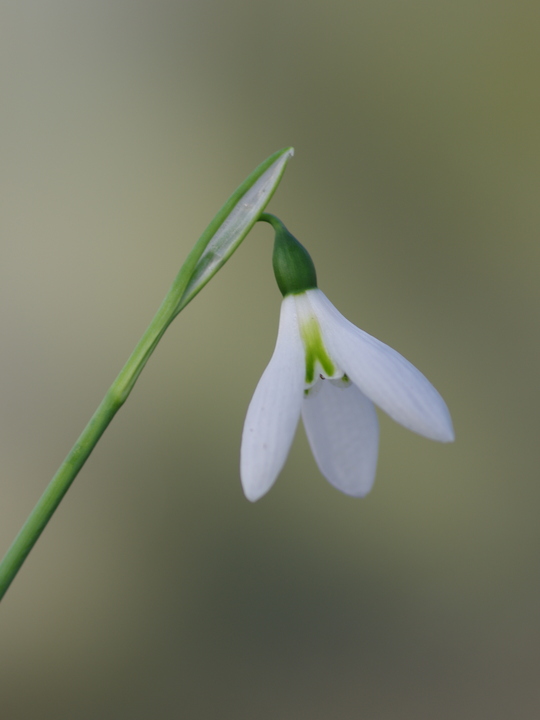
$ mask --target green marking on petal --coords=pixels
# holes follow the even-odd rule
[[[307,321],[302,323],[300,330],[305,349],[306,357],[306,384],[312,384],[315,378],[315,372],[317,361],[327,376],[332,377],[336,371],[335,367],[326,350],[323,341],[319,325],[315,318],[311,318]]]

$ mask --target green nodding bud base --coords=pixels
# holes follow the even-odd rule
[[[316,269],[308,252],[294,237],[277,217],[267,213],[260,214],[259,220],[270,223],[275,230],[275,238],[273,254],[273,267],[276,280],[282,295],[299,294],[311,289],[317,288]]]

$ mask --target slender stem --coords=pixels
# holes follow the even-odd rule
[[[278,230],[284,227],[282,222],[275,215],[268,213],[260,213],[258,220],[264,222],[271,224],[274,230]]]
[[[20,568],[103,433],[126,400],[142,370],[163,334],[175,315],[175,309],[189,280],[194,262],[191,253],[179,273],[172,287],[145,333],[80,436],[51,481],[10,547],[0,564],[0,601]]]
[[[106,429],[129,395],[148,360],[171,322],[223,265],[236,249],[253,226],[271,198],[281,178],[286,165],[293,152],[293,148],[286,148],[272,155],[257,167],[229,198],[210,223],[190,252],[153,320],[72,449],[49,484],[0,564],[0,601],[72,483]]]

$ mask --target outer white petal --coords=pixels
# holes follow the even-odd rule
[[[429,438],[443,442],[454,441],[454,435],[451,418],[444,400],[427,379],[410,363],[393,349],[359,329],[342,316],[321,291],[312,289],[308,294],[314,311],[318,318],[328,351],[357,387],[395,420],[409,429]]]
[[[350,383],[346,386],[342,381],[323,380],[319,382],[311,389],[302,406],[302,416],[311,449],[321,472],[331,484],[344,493],[361,498],[369,492],[375,479],[378,451],[379,430],[377,416],[373,403],[356,387]]]
[[[304,350],[299,332],[294,297],[285,297],[282,304],[278,336],[274,353],[258,384],[248,409],[242,437],[240,472],[244,493],[249,500],[254,501],[263,496],[274,483],[286,460],[299,419],[303,397],[305,366]]]

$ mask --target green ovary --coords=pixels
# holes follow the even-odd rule
[[[315,377],[315,372],[317,361],[327,377],[333,377],[336,373],[336,369],[325,348],[321,334],[320,328],[316,319],[312,318],[302,324],[300,330],[305,349],[306,357],[306,376],[305,380],[307,385],[313,384]]]

